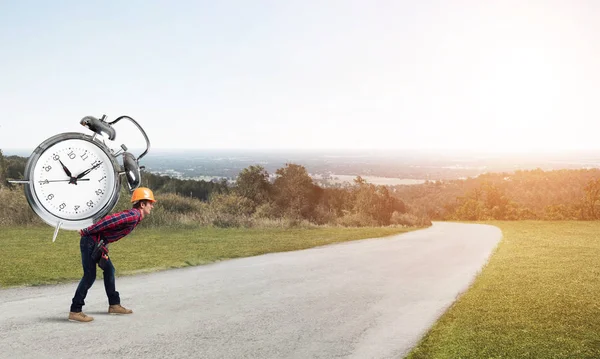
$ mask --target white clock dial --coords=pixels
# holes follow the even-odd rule
[[[65,139],[49,146],[41,153],[31,171],[30,178],[34,194],[42,208],[54,217],[69,221],[75,221],[94,217],[114,199],[116,177],[113,163],[106,152],[90,141],[79,139]]]

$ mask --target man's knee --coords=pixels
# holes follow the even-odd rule
[[[103,269],[104,275],[114,275],[115,269],[111,261],[109,260],[104,264],[104,268]]]
[[[94,283],[96,279],[96,277],[94,276],[90,276],[84,275],[83,280],[85,284],[88,289],[91,288]]]

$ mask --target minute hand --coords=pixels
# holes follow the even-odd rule
[[[78,175],[76,176],[78,177],[75,178],[80,179],[96,168],[102,164],[102,162],[99,163],[84,171]]]
[[[48,183],[53,182],[68,182],[72,180],[68,179],[66,180],[62,179],[60,180],[49,180],[41,181],[40,180],[41,184],[48,182]],[[78,179],[81,181],[89,181],[89,179]]]

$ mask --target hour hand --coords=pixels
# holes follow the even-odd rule
[[[70,177],[72,177],[72,175],[69,169],[64,165],[60,159],[59,158],[59,163],[60,163],[65,173]]]
[[[76,178],[79,179],[86,175],[93,170],[102,164],[102,162],[100,162],[95,165],[79,174]]]

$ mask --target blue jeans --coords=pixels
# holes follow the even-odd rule
[[[92,260],[91,255],[95,245],[94,239],[90,236],[82,236],[80,242],[81,257],[83,270],[83,276],[77,288],[73,298],[70,310],[72,312],[81,312],[82,308],[85,304],[85,298],[89,289],[91,288],[96,278],[96,263]],[[103,271],[104,285],[108,299],[109,305],[121,304],[119,294],[115,288],[115,270],[110,258],[109,258]]]

